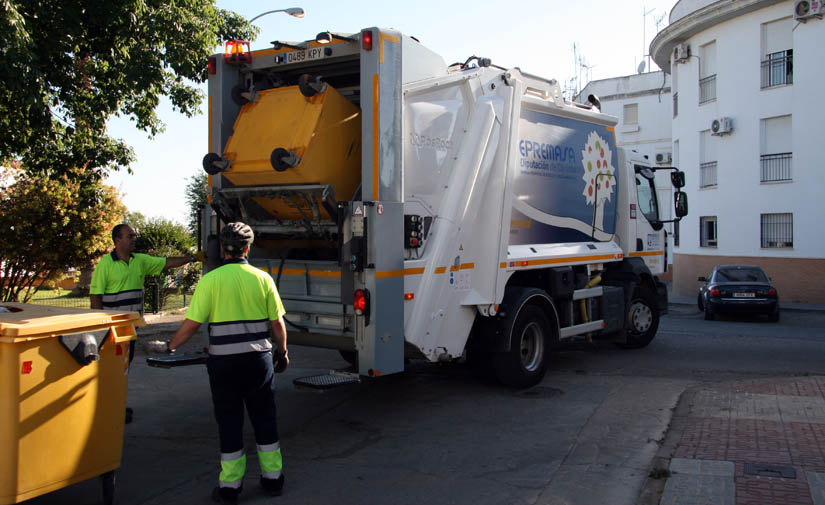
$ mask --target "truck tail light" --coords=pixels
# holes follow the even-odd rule
[[[362,30],[361,35],[362,49],[366,51],[371,51],[373,46],[373,34],[371,30]]]
[[[364,289],[358,289],[354,291],[353,303],[354,311],[356,315],[365,317],[365,326],[368,326],[370,321],[370,294],[368,290]]]
[[[208,74],[213,75],[215,75],[217,71],[217,65],[216,58],[214,57],[209,57],[208,60]]]
[[[251,63],[252,56],[249,42],[240,40],[230,40],[225,43],[224,59],[226,63],[232,64]]]

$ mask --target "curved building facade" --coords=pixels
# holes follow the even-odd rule
[[[820,150],[825,148],[825,61],[822,56],[825,45],[825,21],[817,16],[798,21],[794,17],[795,0],[682,0],[671,10],[670,23],[651,43],[650,52],[657,64],[671,76],[673,164],[685,171],[691,212],[674,231],[674,293],[681,295],[696,295],[698,286],[697,277],[709,274],[714,265],[730,263],[760,264],[777,285],[781,300],[825,303],[825,158]]]

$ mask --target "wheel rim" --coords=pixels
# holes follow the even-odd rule
[[[531,322],[522,330],[520,351],[522,367],[526,370],[532,372],[539,369],[544,355],[544,334],[539,324],[535,322]]]
[[[639,301],[636,301],[632,303],[630,311],[630,317],[631,329],[636,333],[644,333],[651,327],[653,320],[653,313],[649,306]]]

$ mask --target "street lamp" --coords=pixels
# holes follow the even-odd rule
[[[279,12],[283,12],[291,16],[299,18],[303,18],[305,16],[305,12],[302,8],[294,7],[295,8],[280,9],[272,10],[264,12],[254,17],[248,21],[250,24],[263,16],[270,14]]]

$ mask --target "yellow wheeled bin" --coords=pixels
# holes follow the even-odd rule
[[[129,364],[129,342],[136,338],[135,327],[145,324],[138,313],[63,308],[14,303],[0,303],[0,436],[0,505],[17,503],[101,475],[104,503],[112,503],[114,491],[114,470],[120,467],[122,452]]]

